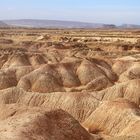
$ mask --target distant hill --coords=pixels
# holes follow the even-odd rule
[[[129,24],[125,24],[118,26],[117,26],[113,24],[109,24],[95,23],[82,22],[70,21],[51,20],[45,20],[29,19],[21,19],[17,20],[4,20],[0,22],[0,27],[7,26],[5,27],[9,26],[20,27],[25,27],[42,28],[106,28],[104,29],[109,28],[118,28],[122,29],[127,28],[140,28],[140,25]]]
[[[120,28],[140,28],[140,25],[130,24],[122,24],[122,25],[118,27]]]
[[[67,21],[51,20],[38,20],[26,19],[23,19],[19,20],[5,20],[4,22],[9,25],[12,26],[27,27],[43,28],[105,28],[103,27],[107,28],[106,27],[108,28],[109,26],[114,28],[116,26],[114,25],[109,25],[97,23],[89,23],[83,22]]]
[[[2,21],[0,21],[0,27],[8,27],[8,25]]]

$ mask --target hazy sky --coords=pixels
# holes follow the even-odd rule
[[[120,24],[127,23],[136,24],[140,24],[140,0],[0,0],[0,19],[50,19],[63,20],[82,21],[86,22],[105,23],[111,23]]]

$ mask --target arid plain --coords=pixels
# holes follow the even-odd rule
[[[127,30],[111,29],[88,29],[40,29],[4,28],[0,30],[0,140],[140,140],[140,30],[134,29]]]

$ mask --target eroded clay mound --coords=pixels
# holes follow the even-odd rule
[[[66,33],[65,30],[48,30],[40,29],[30,30],[22,29],[18,30],[10,29],[10,33],[6,30],[2,31],[0,38],[0,42],[1,46],[0,51],[0,140],[103,140],[140,140],[140,61],[138,36],[134,32],[102,31],[97,31],[91,32],[91,30],[68,30]]]
[[[118,99],[114,101],[107,101],[102,103],[89,117],[83,124],[83,126],[87,128],[89,131],[90,132],[94,134],[99,133],[107,135],[116,136],[131,136],[136,135],[136,136],[140,134],[140,110],[137,105],[127,100],[122,99]]]
[[[139,79],[140,77],[140,62],[138,58],[133,57],[129,56],[131,57],[125,57],[118,59],[116,59],[114,64],[112,68],[115,73],[119,76],[119,82],[123,82],[134,79]]]
[[[66,111],[70,114],[76,119],[80,122],[81,122],[85,121],[92,112],[97,108],[100,101],[95,97],[89,93],[75,92],[61,92],[45,94],[37,93],[26,92],[22,89],[16,88],[8,88],[10,89],[1,90],[0,93],[0,104],[11,104],[15,103],[33,107],[34,106],[45,107],[47,110],[62,109]]]
[[[119,137],[114,137],[108,138],[105,140],[139,140],[140,138],[140,136],[121,136]]]
[[[25,49],[20,49],[18,48],[16,49],[9,48],[1,50],[0,59],[0,66],[3,73],[9,77],[13,76],[13,80],[17,81],[12,84],[7,84],[7,86],[1,85],[1,90],[9,87],[16,86],[20,87],[27,91],[46,93],[46,92],[79,91],[87,90],[90,91],[97,91],[102,90],[113,85],[116,80],[117,82],[117,75],[113,72],[111,67],[108,63],[103,60],[97,59],[77,57],[73,55],[74,52],[69,49],[64,50],[54,49],[49,48],[49,50],[45,52],[31,52]]]
[[[61,110],[50,111],[50,112],[45,111],[45,109],[41,108],[31,108],[23,106],[9,105],[11,106],[5,105],[1,106],[0,107],[1,110],[0,115],[1,113],[0,122],[0,139],[3,140],[54,140],[82,140],[91,140],[91,137],[89,133],[82,127],[80,125],[76,120],[67,113]]]
[[[48,64],[41,67],[22,77],[18,84],[18,87],[22,87],[23,89],[27,91],[40,92],[44,93],[47,92],[55,92],[66,91],[70,89],[72,91],[93,90],[100,90],[104,89],[113,85],[114,81],[118,80],[117,79],[116,74],[112,72],[111,68],[106,66],[108,64],[102,64],[98,63],[98,60],[94,61],[84,60],[80,62],[66,63],[64,63]]]
[[[113,100],[117,98],[124,98],[130,100],[130,101],[136,103],[139,107],[140,103],[140,80],[138,79],[134,79],[136,80],[132,80],[125,82],[117,84],[111,87],[101,91],[97,93],[93,93],[94,97],[96,95],[98,95],[98,98],[101,100]]]
[[[7,73],[1,70],[0,71],[0,90],[4,89],[14,86],[18,85],[17,84],[17,80],[15,76],[14,72]]]

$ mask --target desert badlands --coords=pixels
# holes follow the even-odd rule
[[[108,30],[94,29],[90,30],[86,29],[69,29],[65,30],[53,29],[34,29],[13,28],[9,29],[0,29],[0,140],[140,140],[140,31],[135,29],[131,30],[108,29]]]

